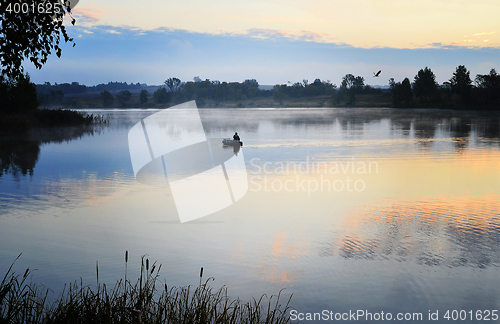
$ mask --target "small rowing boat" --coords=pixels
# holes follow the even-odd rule
[[[243,146],[243,142],[241,141],[235,140],[228,138],[224,138],[222,141],[223,145],[238,145]]]

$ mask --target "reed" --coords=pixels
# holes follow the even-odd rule
[[[48,297],[50,290],[30,279],[31,270],[27,269],[23,276],[17,275],[9,268],[0,285],[0,323],[31,323],[35,324],[82,323],[247,323],[290,323],[289,313],[291,296],[282,304],[281,291],[275,296],[268,297],[265,295],[244,304],[240,299],[230,299],[226,286],[214,291],[208,284],[215,279],[210,278],[194,289],[190,286],[169,288],[166,282],[160,283],[159,276],[161,265],[157,267],[155,262],[150,265],[148,258],[144,268],[144,255],[141,264],[141,276],[134,285],[120,279],[110,290],[106,284],[98,283],[97,287],[93,286],[84,286],[81,280],[65,286],[62,293],[51,302]],[[128,253],[126,253],[126,264],[128,261]]]

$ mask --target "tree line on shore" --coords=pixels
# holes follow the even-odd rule
[[[392,97],[393,107],[429,107],[444,108],[467,109],[491,109],[498,110],[500,107],[500,76],[495,69],[491,69],[489,74],[477,74],[473,82],[470,76],[470,72],[465,66],[461,65],[456,68],[451,78],[440,86],[436,81],[436,76],[429,67],[419,70],[412,83],[406,78],[400,82],[396,82],[392,77],[389,81]]]
[[[473,82],[469,71],[465,66],[459,65],[450,79],[441,85],[437,83],[435,74],[427,67],[418,71],[411,82],[408,77],[397,83],[393,78],[389,79],[389,92],[366,85],[363,77],[350,74],[345,75],[338,87],[329,80],[315,79],[313,83],[305,79],[301,82],[278,84],[268,90],[259,88],[259,83],[254,79],[247,79],[243,82],[225,82],[205,80],[183,82],[178,78],[172,77],[168,79],[152,93],[143,88],[138,96],[138,102],[143,106],[175,104],[190,100],[196,100],[200,106],[204,106],[207,101],[221,107],[250,99],[263,98],[270,98],[279,105],[283,105],[294,100],[313,98],[321,96],[327,98],[331,106],[356,106],[359,95],[377,96],[390,96],[388,101],[394,108],[439,108],[462,109],[499,109],[500,101],[500,75],[492,68],[489,74],[477,74]],[[100,99],[103,106],[108,107],[115,105],[115,98],[120,106],[126,106],[128,101],[133,97],[129,90],[122,90],[114,96],[106,89],[100,93]],[[57,96],[57,92],[51,91],[51,97]],[[129,85],[138,87],[139,83]]]
[[[115,82],[88,87],[76,82],[52,85],[48,83],[35,87],[24,69],[25,62],[31,62],[37,69],[41,69],[50,55],[55,54],[60,57],[63,50],[60,46],[63,42],[77,45],[69,35],[63,22],[65,15],[73,25],[76,21],[71,15],[71,6],[67,3],[63,5],[57,0],[47,0],[47,5],[60,7],[57,13],[52,12],[29,10],[23,16],[7,8],[11,2],[0,2],[0,16],[5,23],[0,24],[0,66],[0,115],[17,114],[36,110],[41,103],[47,105],[56,105],[61,103],[65,95],[89,92],[99,93],[101,104],[107,106],[115,104],[115,97],[111,92],[121,91],[115,96],[119,106],[127,106],[133,96],[132,92],[140,91],[139,102],[142,106],[152,105],[164,106],[188,100],[196,100],[202,107],[206,101],[212,105],[224,107],[228,103],[257,98],[270,98],[281,107],[294,99],[303,98],[306,103],[308,98],[321,97],[328,98],[326,106],[356,106],[357,95],[385,96],[381,89],[374,89],[364,83],[364,77],[348,74],[343,77],[339,87],[327,80],[316,79],[310,83],[306,80],[300,82],[275,85],[271,90],[260,89],[256,79],[248,79],[243,82],[225,82],[196,79],[185,83],[174,77],[168,79],[151,94],[145,89],[144,84]],[[500,78],[495,69],[484,75],[478,74],[473,82],[467,69],[462,65],[457,68],[452,77],[441,85],[437,84],[435,74],[427,67],[419,71],[412,82],[407,78],[399,82],[391,78],[389,82],[393,107],[422,107],[478,109],[498,109],[500,102]]]
[[[184,82],[175,77],[171,77],[151,93],[146,89],[147,85],[139,83],[111,82],[94,86],[85,86],[77,82],[57,84],[32,85],[28,75],[23,75],[14,82],[7,82],[4,78],[0,78],[0,106],[3,113],[22,112],[36,109],[39,104],[48,105],[60,105],[66,94],[94,93],[99,97],[98,102],[104,107],[126,107],[134,96],[131,91],[138,93],[134,103],[149,107],[171,105],[194,99],[201,106],[205,106],[208,101],[213,105],[223,107],[251,99],[268,98],[280,106],[295,100],[313,98],[322,96],[328,101],[330,106],[356,106],[359,95],[386,96],[395,108],[440,108],[463,109],[499,109],[500,99],[500,76],[494,68],[487,74],[478,74],[473,81],[467,68],[461,64],[456,69],[450,79],[441,85],[437,83],[435,74],[427,67],[418,71],[411,82],[408,77],[397,83],[393,78],[389,79],[390,95],[384,90],[366,85],[363,77],[346,74],[338,87],[329,80],[315,79],[313,83],[305,79],[301,82],[278,84],[271,89],[261,89],[256,79],[247,79],[242,82],[223,82],[208,79]]]

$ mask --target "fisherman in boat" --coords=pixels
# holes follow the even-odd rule
[[[238,141],[240,141],[240,138],[237,132],[235,132],[235,134],[233,136],[233,140]]]

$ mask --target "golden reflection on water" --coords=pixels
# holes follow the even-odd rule
[[[163,264],[162,272],[169,285],[198,284],[199,267],[204,266],[206,276],[218,278],[216,284],[226,284],[234,295],[245,299],[285,289],[294,295],[294,306],[315,305],[348,309],[355,306],[412,306],[420,302],[428,309],[438,306],[462,307],[472,300],[482,306],[497,307],[500,257],[500,155],[498,118],[492,118],[493,127],[483,129],[468,120],[457,126],[446,117],[422,118],[416,112],[375,110],[370,113],[381,116],[369,117],[370,110],[353,110],[343,117],[343,110],[324,110],[315,113],[308,109],[304,116],[280,111],[245,115],[243,110],[203,111],[220,121],[208,127],[213,137],[225,136],[233,128],[246,135],[244,150],[249,182],[249,192],[236,203],[199,221],[181,224],[169,186],[158,188],[137,182],[132,175],[126,138],[129,126],[114,132],[65,144],[39,145],[31,148],[29,163],[19,167],[30,171],[39,157],[32,179],[19,177],[12,181],[5,175],[0,179],[2,202],[0,217],[1,268],[22,252],[24,265],[39,268],[44,283],[56,288],[81,276],[87,284],[94,282],[96,259],[101,267],[99,274],[107,284],[122,277],[124,249],[130,251],[132,265],[140,264],[140,256],[147,253],[149,258]],[[378,167],[370,172],[345,171],[333,172],[320,168],[319,172],[258,172],[252,158],[261,159],[257,164],[283,162],[303,163],[310,159],[330,165],[337,163],[376,163]],[[326,190],[318,186],[322,180],[346,184],[347,178],[364,182],[363,190]],[[264,188],[264,179],[279,186],[289,181],[292,190]],[[309,190],[299,185],[302,180],[314,186]],[[14,148],[29,149],[28,145],[15,144]]]
[[[468,266],[483,268],[489,266],[499,267],[500,263],[500,196],[486,196],[480,197],[466,196],[464,197],[421,197],[417,199],[389,200],[353,207],[339,224],[331,241],[326,243],[320,253],[324,256],[338,255],[344,258],[377,260],[392,259],[415,262],[419,264],[451,267]]]
[[[436,266],[447,268],[465,267],[482,268],[500,266],[500,152],[484,149],[479,150],[467,149],[451,155],[405,154],[383,158],[379,156],[343,158],[322,155],[321,161],[329,165],[333,163],[366,163],[377,161],[378,172],[358,173],[349,168],[349,172],[332,173],[326,172],[300,172],[292,169],[287,172],[256,172],[258,167],[249,170],[250,191],[241,207],[252,208],[258,214],[255,218],[267,223],[266,216],[272,215],[282,222],[265,243],[273,259],[260,262],[258,268],[262,279],[273,283],[280,282],[287,283],[306,280],[296,262],[311,262],[306,260],[317,257],[332,257],[348,260],[396,261],[416,264],[420,266]],[[367,185],[364,191],[307,190],[308,181],[320,183],[325,178],[332,183],[337,180],[345,181],[348,176],[353,180],[361,180]],[[293,190],[273,190],[272,183],[276,183],[275,189],[287,181],[305,181],[306,187]],[[267,207],[274,204],[281,207],[270,212]],[[256,208],[257,201],[262,203],[263,208]],[[294,160],[298,163],[306,161],[306,158]],[[276,167],[275,163],[266,170],[271,171]],[[252,184],[252,178],[261,185]],[[287,220],[294,226],[286,225]]]

